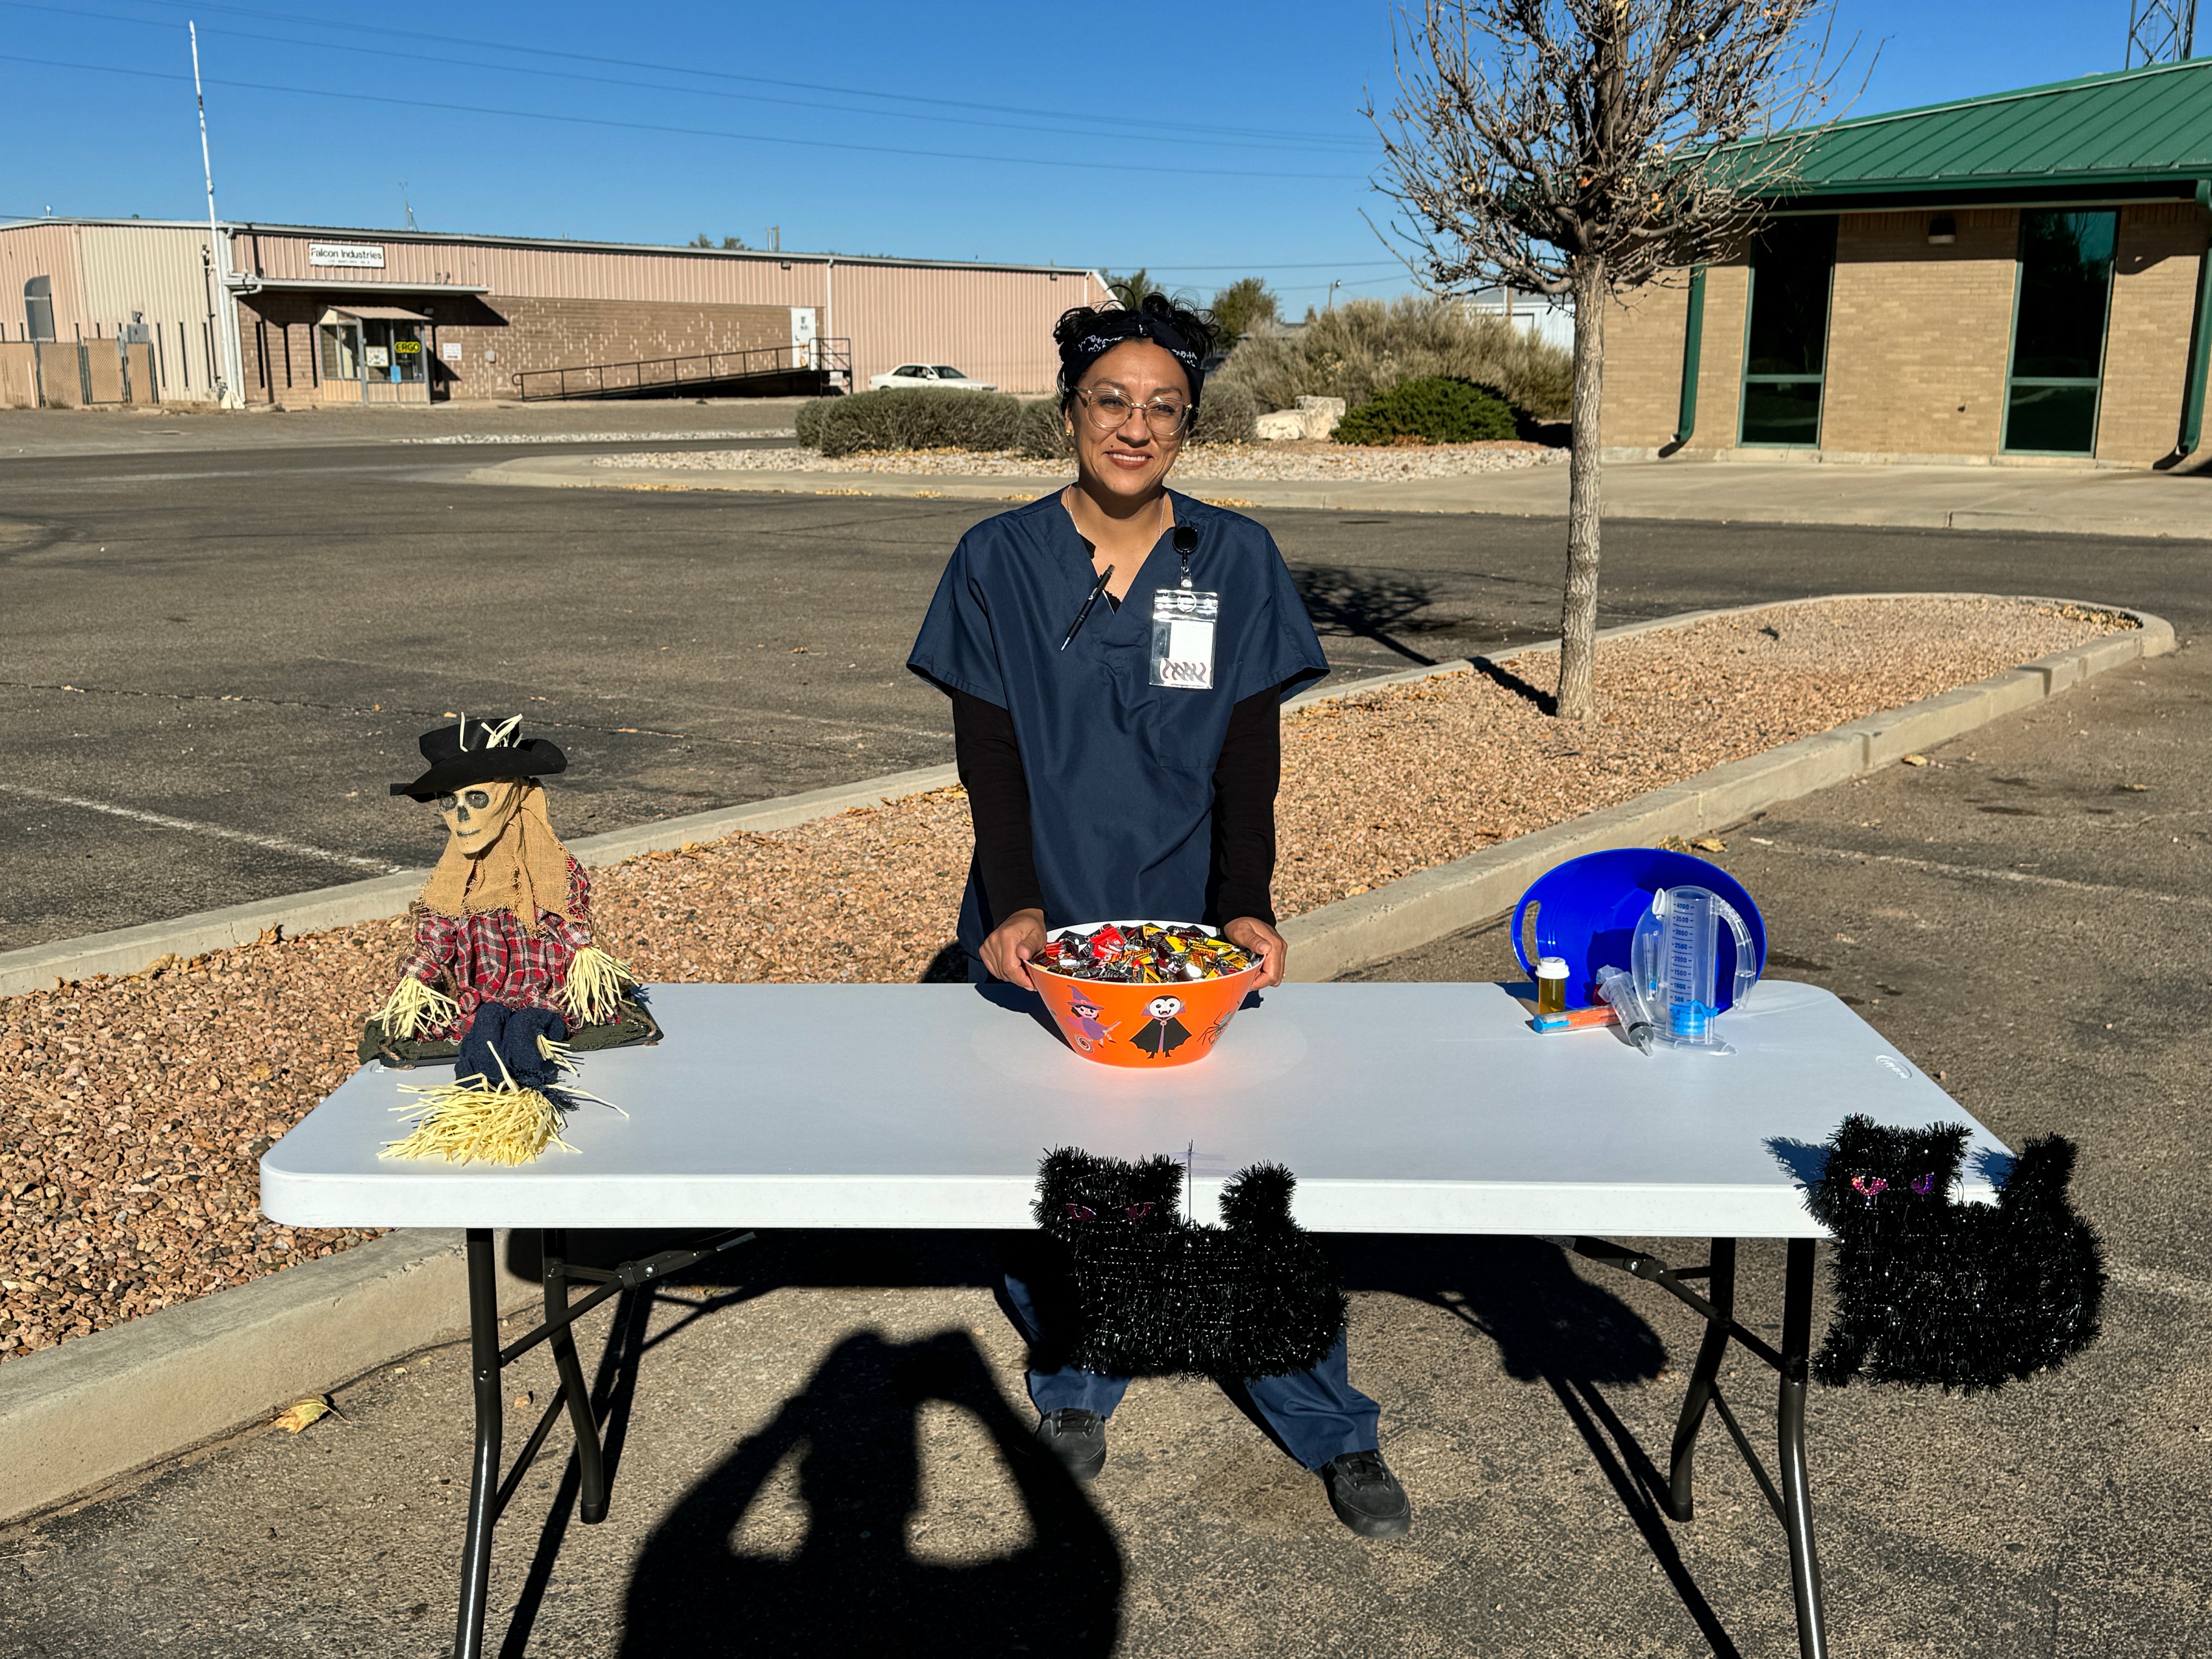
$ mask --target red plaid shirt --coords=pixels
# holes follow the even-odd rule
[[[537,935],[526,934],[512,912],[471,913],[459,919],[424,910],[416,918],[414,949],[402,963],[400,972],[453,995],[460,1009],[458,1019],[441,1028],[425,1028],[417,1035],[433,1040],[455,1040],[470,1030],[477,1007],[488,1001],[514,1008],[542,1007],[562,1011],[557,999],[575,953],[591,942],[588,877],[572,855],[568,860],[569,907],[574,919],[540,909]]]

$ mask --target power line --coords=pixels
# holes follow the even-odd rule
[[[1066,114],[1048,125],[977,117],[858,108],[849,106],[590,74],[576,70],[544,69],[356,45],[344,48],[356,56],[380,56],[416,64],[433,63],[452,67],[491,70],[495,72],[735,101],[873,117],[878,118],[977,127],[990,131],[1071,132],[1070,122],[1089,122],[1091,118]],[[163,29],[172,27],[159,21],[103,11],[39,3],[37,0],[0,0],[9,9],[64,15],[75,20],[91,18],[143,28]],[[1190,137],[1193,130],[1177,127],[1178,136],[1212,147],[1273,149],[1304,143],[1342,149],[1357,141]],[[291,46],[323,46],[327,43],[295,35],[281,35],[226,27],[219,38]],[[354,26],[316,23],[313,27],[337,29]],[[892,94],[854,94],[843,95],[887,97]],[[1097,131],[1088,136],[1109,136]]]
[[[1073,161],[937,151],[905,146],[864,144],[522,110],[507,109],[325,88],[313,88],[210,77],[207,83],[238,89],[558,124],[858,153],[1054,168],[1169,174],[1176,176],[1298,181],[1364,181],[1364,175],[1248,172],[1231,169]],[[191,78],[172,73],[1,53],[0,61],[174,82]]]
[[[1068,118],[1069,111],[1010,106],[978,106],[974,100],[938,98],[753,76],[679,64],[668,64],[474,39],[416,33],[407,38],[512,54],[687,76],[737,82],[954,109],[997,108],[1001,113],[1036,116],[1058,123]],[[191,0],[141,0],[142,3],[198,14],[218,13],[322,29],[391,37],[390,25],[363,25]],[[1260,138],[1299,144],[1364,145],[1364,139],[1333,139],[1326,136],[1274,130],[1176,124],[1181,132],[1208,132],[1226,137]]]

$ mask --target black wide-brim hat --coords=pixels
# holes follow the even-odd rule
[[[440,726],[421,736],[417,744],[429,769],[411,782],[392,784],[391,793],[427,802],[469,785],[495,781],[541,777],[565,771],[566,759],[562,750],[548,739],[520,738],[512,720],[499,726],[464,717],[454,725]]]

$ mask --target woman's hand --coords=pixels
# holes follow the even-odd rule
[[[1016,912],[999,926],[985,940],[981,950],[984,964],[996,978],[1030,991],[1037,989],[1026,965],[1047,944],[1044,914],[1042,910],[1032,908]]]
[[[1288,948],[1286,941],[1273,926],[1250,916],[1235,918],[1223,924],[1220,933],[1232,943],[1261,957],[1261,974],[1253,988],[1262,991],[1282,982],[1286,967]]]

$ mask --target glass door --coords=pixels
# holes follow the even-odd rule
[[[2003,447],[2007,452],[2087,456],[2094,453],[2117,223],[2117,211],[2023,211]]]
[[[1739,443],[1748,446],[1818,447],[1820,438],[1826,347],[1838,220],[1827,216],[1778,219],[1759,234],[1753,245]]]

